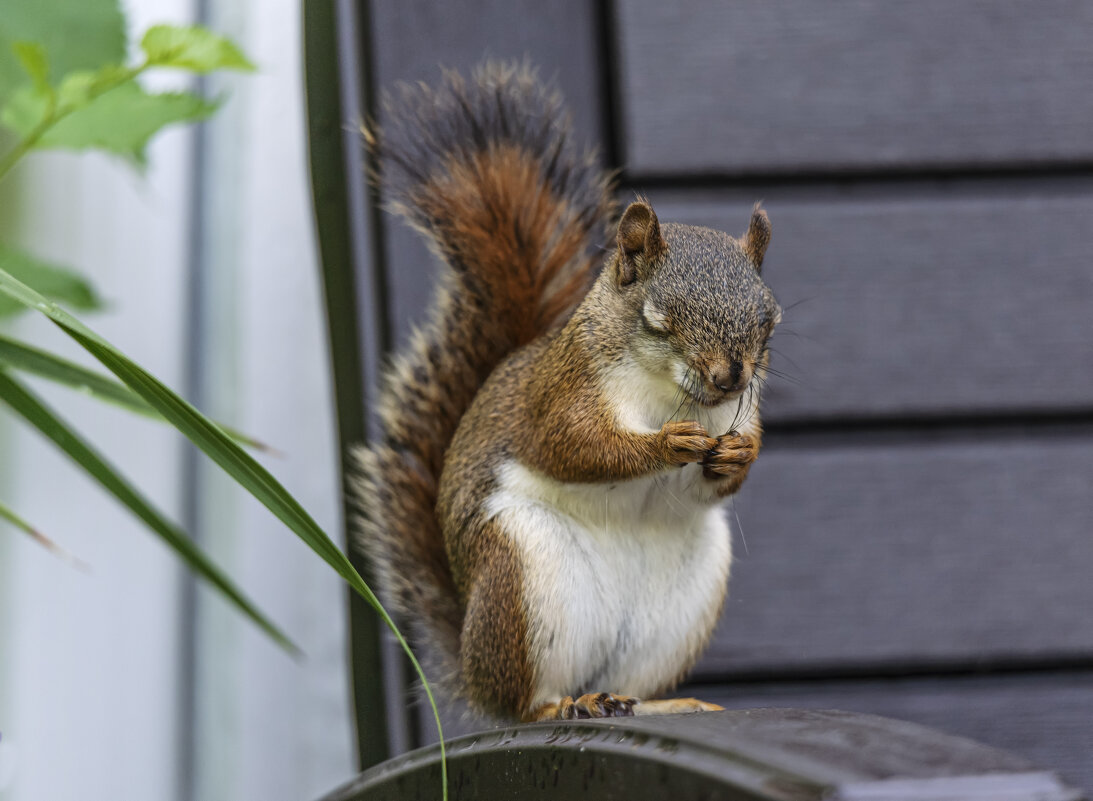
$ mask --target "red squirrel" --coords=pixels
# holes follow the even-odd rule
[[[615,227],[612,182],[591,153],[573,147],[560,99],[526,67],[486,64],[467,81],[448,72],[439,88],[409,87],[386,105],[383,129],[364,132],[380,163],[380,180],[395,209],[425,236],[444,265],[431,311],[386,373],[379,408],[383,437],[358,453],[359,536],[379,579],[381,595],[412,628],[414,639],[439,659],[443,682],[481,713],[526,721],[720,709],[697,699],[656,699],[676,684],[702,653],[723,607],[731,559],[731,536],[720,502],[740,488],[760,450],[759,390],[769,358],[767,343],[782,311],[760,274],[772,227],[757,203],[743,237],[660,220],[644,199],[630,204]],[[614,247],[605,254],[598,245],[613,235]]]

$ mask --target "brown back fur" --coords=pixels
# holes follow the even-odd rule
[[[558,94],[540,84],[528,66],[486,64],[467,82],[449,72],[438,90],[404,86],[398,101],[386,100],[383,129],[365,131],[366,140],[380,158],[380,182],[394,209],[421,232],[444,264],[430,315],[413,335],[409,346],[396,355],[386,375],[379,405],[383,439],[357,452],[359,475],[354,491],[360,510],[359,541],[379,577],[379,593],[397,617],[414,624],[413,639],[440,660],[440,679],[458,683],[460,630],[464,611],[454,586],[435,509],[444,456],[460,420],[489,374],[509,354],[565,320],[594,280],[601,260],[593,248],[605,240],[614,209],[609,181],[591,152],[580,152],[571,146]]]

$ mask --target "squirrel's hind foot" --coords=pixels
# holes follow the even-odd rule
[[[534,721],[581,719],[596,718],[623,717],[635,715],[634,706],[640,702],[638,698],[610,693],[586,693],[574,699],[569,695],[559,701],[545,704],[533,712],[530,719]]]
[[[535,721],[562,720],[672,714],[713,711],[722,711],[724,707],[692,698],[663,699],[643,701],[634,697],[603,692],[585,694],[575,699],[568,695],[559,701],[545,704],[533,712],[529,719]]]
[[[637,716],[646,715],[659,715],[700,712],[723,711],[725,707],[693,698],[676,698],[674,699],[662,699],[645,701],[635,704],[633,708],[633,714]]]

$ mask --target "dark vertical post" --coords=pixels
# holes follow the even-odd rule
[[[309,0],[303,3],[306,86],[311,179],[325,298],[335,397],[342,479],[347,475],[347,449],[366,438],[366,418],[360,342],[358,338],[358,290],[354,267],[364,230],[354,230],[354,223],[364,227],[368,220],[353,217],[346,157],[347,136],[356,136],[344,114],[341,60],[345,54],[339,46],[339,17],[337,0]],[[362,599],[349,592],[351,679],[355,707],[359,762],[363,769],[389,758],[386,702],[382,677],[380,620]],[[350,548],[350,559],[368,581],[367,566]],[[351,510],[346,506],[345,518],[348,522]]]
[[[622,120],[620,109],[619,70],[623,68],[619,60],[619,54],[615,0],[599,0],[596,7],[596,39],[598,46],[600,81],[599,93],[600,119],[604,166],[611,170],[621,171],[625,168],[624,138],[621,130]]]

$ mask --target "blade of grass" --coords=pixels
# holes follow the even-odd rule
[[[89,444],[67,425],[41,400],[4,370],[0,368],[0,400],[55,444],[105,489],[157,534],[196,572],[215,586],[241,610],[283,647],[294,653],[300,653],[296,647],[232,582],[218,567],[209,560],[185,534],[162,515]]]
[[[400,644],[421,680],[433,712],[441,747],[443,795],[447,799],[447,765],[442,726],[431,687],[420,665],[402,634],[371,589],[342,552],[287,490],[267,471],[197,410],[78,320],[0,268],[0,291],[29,307],[38,309],[81,345],[124,383],[139,395],[266,507],[330,566],[374,608]]]
[[[446,754],[439,712],[430,686],[424,672],[401,632],[373,592],[340,549],[295,499],[274,477],[192,406],[152,376],[79,323],[73,325],[50,314],[51,319],[128,386],[142,397],[295,533],[373,607],[397,639],[421,680],[433,712],[441,744],[443,797],[447,798]]]
[[[0,502],[0,519],[5,520],[16,528],[21,530],[50,552],[84,572],[91,572],[88,564],[46,536],[18,515],[6,505]]]
[[[112,403],[132,412],[163,422],[162,416],[138,395],[121,383],[48,352],[0,335],[0,365],[48,379],[81,391],[96,399]],[[260,441],[222,424],[218,424],[227,435],[244,445],[263,452],[276,453],[274,449]]]

